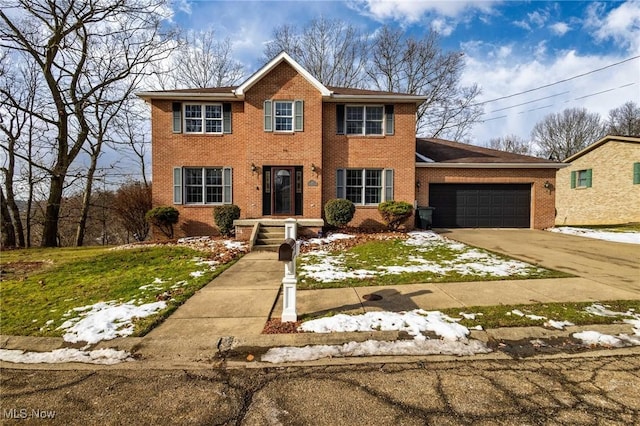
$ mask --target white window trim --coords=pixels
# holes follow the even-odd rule
[[[291,100],[272,100],[272,115],[273,125],[272,123],[273,132],[280,133],[293,133],[295,128],[295,101]],[[277,104],[285,104],[285,103],[290,105],[291,109],[291,116],[281,116],[279,117],[290,118],[291,122],[291,130],[276,130],[276,118],[278,117],[276,114]]]
[[[230,182],[226,182],[225,176],[227,173],[226,171],[232,169],[230,167],[214,166],[201,167],[193,166],[194,167],[186,166],[182,168],[181,182],[182,196],[181,198],[184,205],[218,205],[231,204],[233,199],[232,188],[232,182],[233,178],[231,172],[229,172]],[[222,202],[206,202],[206,170],[210,169],[219,169],[222,173]],[[185,174],[188,169],[200,169],[202,174],[202,202],[187,202],[187,193],[186,189],[187,187]],[[225,202],[225,188],[229,187],[230,189],[229,201]]]
[[[345,104],[344,117],[344,131],[346,136],[386,136],[386,118],[385,105],[379,104]],[[382,108],[381,129],[381,133],[370,134],[366,133],[366,108]],[[348,133],[347,120],[348,113],[347,110],[351,107],[363,108],[362,133]]]
[[[379,168],[344,168],[344,191],[344,198],[347,199],[347,171],[360,171],[362,179],[361,198],[363,201],[360,203],[353,203],[357,206],[376,206],[385,201],[393,201],[386,199],[387,177],[387,171],[392,170],[393,169]],[[366,203],[366,191],[367,187],[366,182],[366,171],[381,171],[381,186],[379,187],[380,191],[380,202],[376,203]],[[391,177],[392,185],[394,177]]]
[[[183,117],[182,124],[185,134],[207,134],[222,135],[224,132],[224,107],[222,103],[211,103],[185,102],[182,106],[182,113]],[[186,106],[201,106],[202,117],[200,118],[202,131],[198,132],[190,131],[187,130],[187,119],[194,120],[191,118],[186,118]],[[218,119],[209,119],[212,120],[220,120],[220,132],[207,132],[206,129],[206,106],[219,106],[221,111],[221,117]]]

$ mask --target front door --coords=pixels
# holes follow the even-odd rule
[[[285,216],[302,215],[302,166],[263,166],[263,215]]]
[[[272,176],[272,215],[293,215],[295,210],[294,207],[295,201],[293,193],[294,186],[293,182],[294,178],[294,167],[273,167],[271,172]]]

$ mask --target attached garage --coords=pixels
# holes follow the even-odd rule
[[[529,228],[531,224],[531,184],[435,184],[431,183],[429,187],[429,205],[435,208],[433,215],[433,227],[500,228]]]
[[[416,143],[416,205],[420,207],[432,207],[432,226],[444,228],[462,227],[475,228],[524,228],[543,229],[553,226],[555,219],[555,176],[557,169],[562,168],[563,164],[540,158],[505,152],[457,142],[434,138],[417,138]]]

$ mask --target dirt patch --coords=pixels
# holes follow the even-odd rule
[[[570,337],[552,337],[543,339],[532,339],[528,338],[517,340],[503,340],[491,342],[489,345],[492,349],[503,352],[516,359],[520,359],[542,354],[575,353],[588,351],[590,348],[577,339]]]
[[[46,261],[34,261],[30,262],[24,261],[19,261],[17,262],[12,262],[4,264],[0,266],[0,281],[12,279],[26,278],[29,274],[38,272],[52,264]]]
[[[285,334],[300,333],[297,328],[301,325],[302,321],[292,322],[281,322],[280,318],[275,318],[267,321],[263,329],[262,334]]]

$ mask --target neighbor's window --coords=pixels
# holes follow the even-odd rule
[[[184,125],[185,133],[198,133],[219,134],[223,134],[223,109],[222,104],[184,104]]]
[[[230,198],[229,194],[224,193],[230,191],[231,180],[230,169],[216,168],[184,168],[184,186],[185,204],[221,204]]]
[[[351,106],[347,105],[345,117],[346,123],[346,133],[349,135],[383,135],[384,106]]]
[[[590,177],[588,172],[590,171],[586,170],[580,170],[578,171],[577,172],[577,182],[576,180],[577,187],[588,187],[590,182]]]

